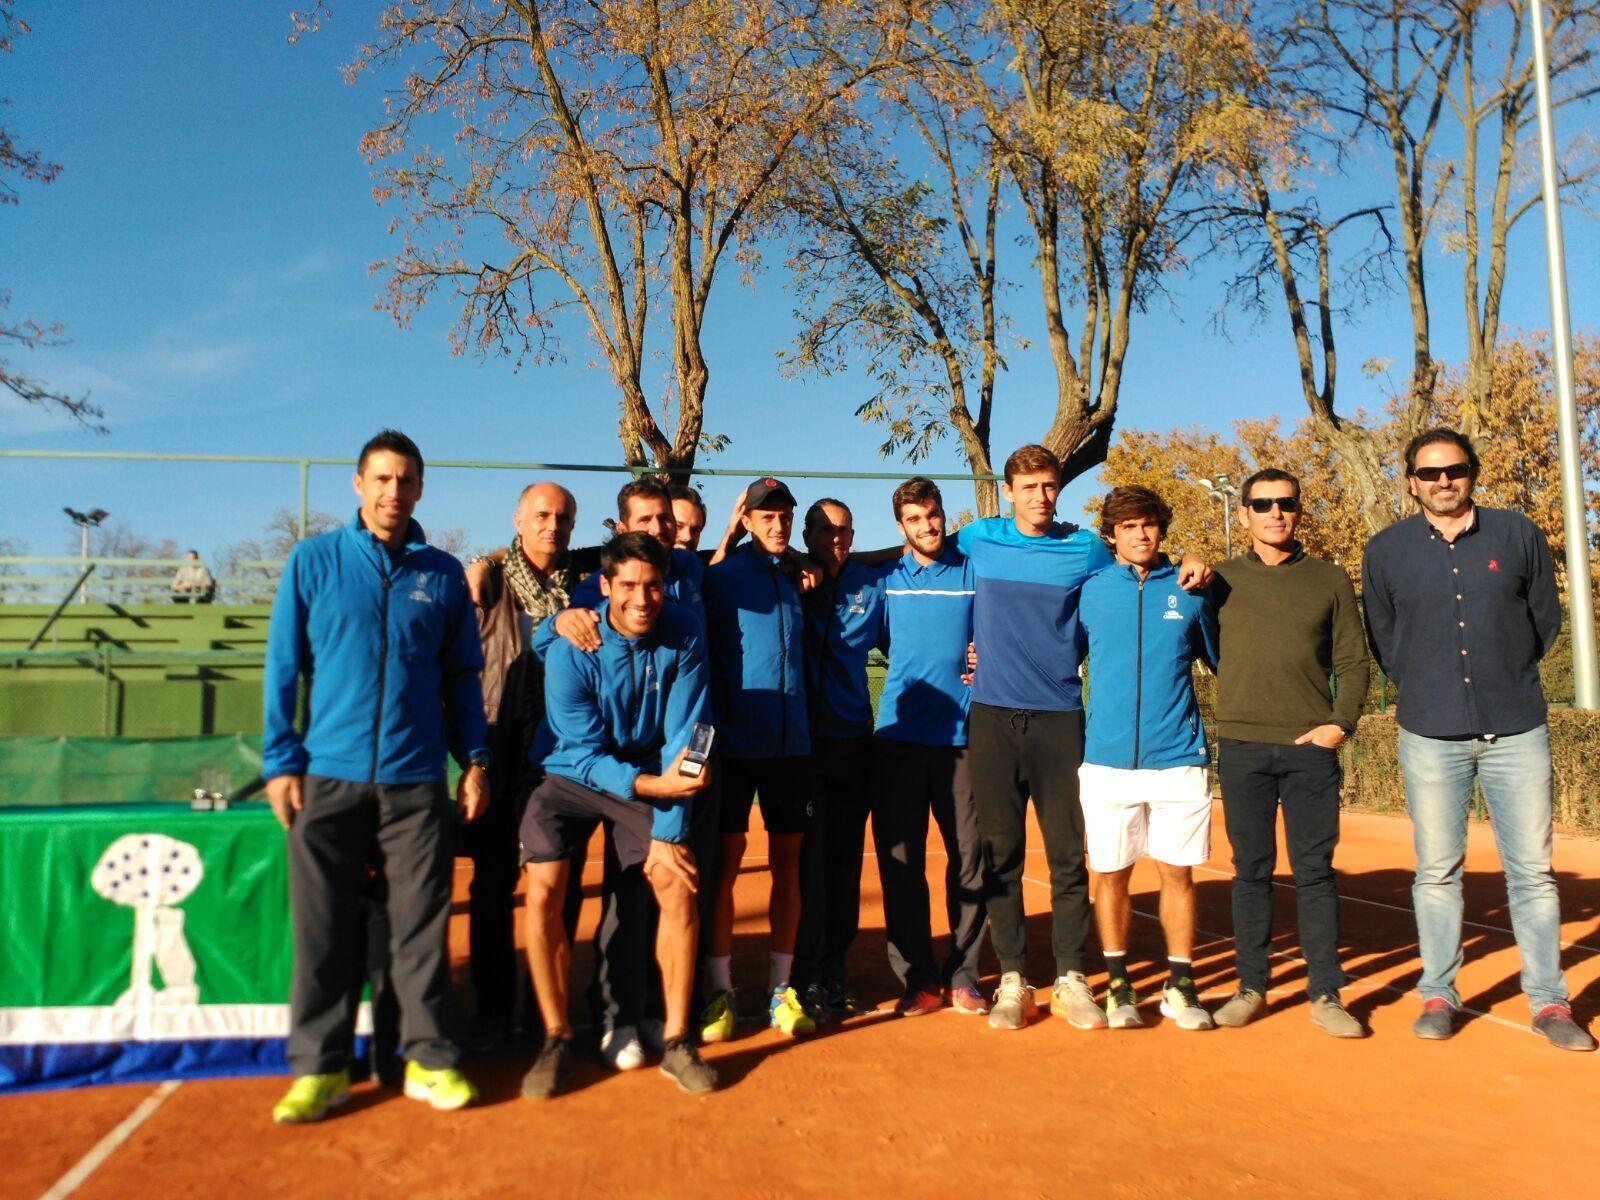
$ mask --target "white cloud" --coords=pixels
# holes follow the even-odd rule
[[[222,343],[209,345],[196,345],[180,347],[167,346],[151,348],[143,357],[143,367],[160,375],[190,379],[211,378],[233,374],[256,352],[254,347],[245,343]]]
[[[274,293],[293,289],[327,274],[336,267],[337,261],[333,253],[325,248],[318,248],[290,262],[260,268],[243,273],[228,281],[225,290],[226,301],[231,305],[242,305],[261,300]]]

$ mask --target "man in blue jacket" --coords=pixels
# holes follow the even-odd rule
[[[702,625],[685,607],[663,603],[669,552],[651,534],[625,533],[602,549],[599,648],[587,653],[562,640],[554,643],[546,660],[545,778],[530,797],[520,833],[527,885],[526,931],[530,971],[547,1033],[541,1053],[522,1083],[526,1098],[548,1098],[565,1085],[577,1063],[566,1002],[570,951],[562,911],[569,873],[598,825],[604,824],[623,872],[641,866],[661,911],[655,950],[663,979],[665,1046],[661,1071],[686,1091],[701,1092],[716,1086],[716,1071],[702,1061],[688,1032],[698,925],[695,898],[699,876],[687,842],[693,798],[710,783],[710,766],[683,771],[692,730],[708,716],[707,673]]]
[[[1217,619],[1208,593],[1186,591],[1178,585],[1176,568],[1159,552],[1172,512],[1158,493],[1141,486],[1115,487],[1102,503],[1099,529],[1113,549],[1117,563],[1083,584],[1078,617],[1087,635],[1090,671],[1084,756],[1079,776],[1088,864],[1100,876],[1095,911],[1109,981],[1105,1012],[1111,1029],[1142,1025],[1126,964],[1130,917],[1129,882],[1136,859],[1148,852],[1160,874],[1160,917],[1166,941],[1169,974],[1160,1013],[1187,1031],[1215,1027],[1198,999],[1192,968],[1195,909],[1192,869],[1208,860],[1211,804],[1205,735],[1192,683],[1192,665],[1197,659],[1216,669]]]
[[[713,996],[701,1016],[702,1038],[709,1043],[730,1039],[737,1019],[731,972],[734,887],[744,853],[751,807],[758,793],[767,834],[771,882],[768,1022],[788,1036],[814,1033],[815,1022],[805,1013],[791,980],[800,910],[800,857],[802,840],[811,822],[810,739],[806,701],[800,590],[781,563],[790,546],[795,502],[786,484],[769,477],[754,481],[744,493],[741,523],[752,541],[709,569],[704,583],[712,671],[712,697],[722,757],[719,812],[720,862],[706,952],[707,985]]]
[[[812,504],[805,517],[804,540],[812,559],[822,566],[823,580],[803,596],[808,719],[812,745],[813,819],[802,845],[802,898],[795,981],[808,1011],[828,1017],[845,1016],[856,1009],[845,981],[845,957],[858,931],[865,828],[871,805],[872,711],[866,676],[868,654],[881,640],[883,616],[882,578],[887,569],[852,560],[853,516],[845,503],[827,497]]]
[[[943,1008],[946,990],[956,1012],[983,1016],[989,1009],[979,987],[984,910],[982,861],[967,753],[967,720],[971,690],[967,666],[975,588],[972,564],[946,536],[941,493],[931,479],[913,476],[893,492],[894,515],[910,552],[893,562],[885,579],[884,644],[890,663],[878,705],[874,757],[873,834],[882,889],[889,959],[905,990],[895,1010],[907,1017]],[[942,965],[934,959],[926,854],[930,813],[945,847],[945,907],[952,941]]]
[[[475,820],[486,802],[486,728],[479,679],[483,656],[460,562],[430,545],[411,514],[423,491],[423,456],[406,435],[386,429],[363,446],[353,483],[362,504],[352,524],[297,544],[291,553],[276,593],[264,672],[263,774],[269,803],[288,831],[293,953],[288,1060],[298,1078],[273,1111],[276,1122],[312,1122],[348,1098],[349,1066],[364,950],[360,939],[361,891],[374,846],[387,882],[394,990],[401,1010],[406,1095],[445,1110],[469,1104],[477,1093],[459,1071],[459,1031],[446,945],[452,885],[454,820]],[[447,748],[463,769],[454,811],[445,790]],[[303,676],[308,689],[305,730],[296,726],[297,694]]]

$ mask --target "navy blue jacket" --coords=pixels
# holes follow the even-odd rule
[[[873,717],[866,677],[868,653],[882,640],[884,613],[883,578],[889,568],[868,566],[848,559],[836,578],[826,576],[818,586],[803,596],[808,697],[810,701],[809,727],[813,737],[856,737],[871,734]]]
[[[636,639],[623,636],[608,622],[609,602],[599,606],[601,646],[595,652],[582,652],[561,638],[554,643],[546,660],[546,729],[537,740],[550,748],[537,750],[546,772],[626,800],[636,800],[634,782],[639,773],[657,775],[688,743],[694,724],[709,719],[708,675],[702,625],[688,608],[666,602],[651,634]],[[687,835],[692,804],[658,804],[652,824],[652,838],[680,843]]]
[[[1217,659],[1217,616],[1208,592],[1187,592],[1178,585],[1176,568],[1167,562],[1152,568],[1142,581],[1133,567],[1119,562],[1083,583],[1077,614],[1089,640],[1089,681],[1084,762],[1121,769],[1162,769],[1207,763],[1205,736],[1192,683],[1191,665],[1198,659],[1214,669]]]
[[[712,674],[712,700],[719,746],[729,755],[744,758],[764,758],[810,754],[804,670],[802,605],[796,584],[772,557],[750,543],[707,570],[705,581],[707,628]]]
[[[1397,722],[1409,732],[1425,737],[1458,738],[1486,734],[1509,735],[1533,729],[1546,721],[1546,708],[1537,665],[1560,631],[1561,615],[1551,553],[1543,533],[1521,513],[1475,506],[1473,523],[1449,543],[1420,512],[1371,537],[1362,560],[1363,596],[1369,641],[1378,666],[1398,685]]]
[[[461,765],[487,742],[479,676],[483,663],[477,624],[460,563],[450,554],[427,545],[422,528],[412,521],[403,547],[393,556],[362,524],[358,513],[351,524],[296,544],[289,556],[274,599],[264,670],[263,731],[263,777],[309,773],[352,782],[403,783],[443,781],[447,748]],[[300,676],[309,679],[308,724],[302,735],[294,723]]]

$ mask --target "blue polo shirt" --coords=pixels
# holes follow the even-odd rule
[[[919,745],[961,747],[967,745],[967,720],[972,688],[961,678],[966,672],[966,650],[972,639],[975,576],[971,561],[948,541],[940,558],[926,566],[909,553],[893,564],[883,581],[885,608],[884,632],[890,665],[879,702],[876,733],[882,738]]]
[[[868,653],[881,641],[884,601],[882,582],[886,567],[870,567],[848,559],[837,577],[827,577],[803,597],[809,726],[812,737],[860,737],[872,732],[873,719],[866,677]]]
[[[982,518],[962,528],[956,535],[957,546],[971,561],[975,576],[974,631],[978,662],[972,693],[973,702],[998,707],[1046,712],[1082,710],[1079,672],[1085,646],[1078,616],[1079,590],[1089,578],[1115,561],[1101,538],[1070,523],[1056,523],[1042,536],[1023,535],[1010,518]]]

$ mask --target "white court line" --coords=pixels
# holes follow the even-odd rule
[[[78,1189],[161,1105],[181,1085],[178,1080],[163,1082],[120,1123],[108,1133],[85,1155],[42,1195],[41,1200],[62,1200]]]
[[[1490,1021],[1506,1028],[1530,1035],[1534,1033],[1531,1027],[1518,1024],[1463,1004],[1459,1011]],[[1370,988],[1381,989],[1402,997],[1411,994],[1411,989],[1402,989],[1374,980],[1367,980]],[[1269,958],[1282,958],[1292,965],[1303,963],[1304,959],[1281,951],[1269,951]],[[1196,926],[1194,932],[1231,941],[1231,936]],[[1023,874],[1022,878],[1026,882],[1048,888],[1050,884]],[[1137,915],[1154,920],[1160,919],[1134,908]],[[1305,989],[1296,988],[1293,992],[1300,993]]]

